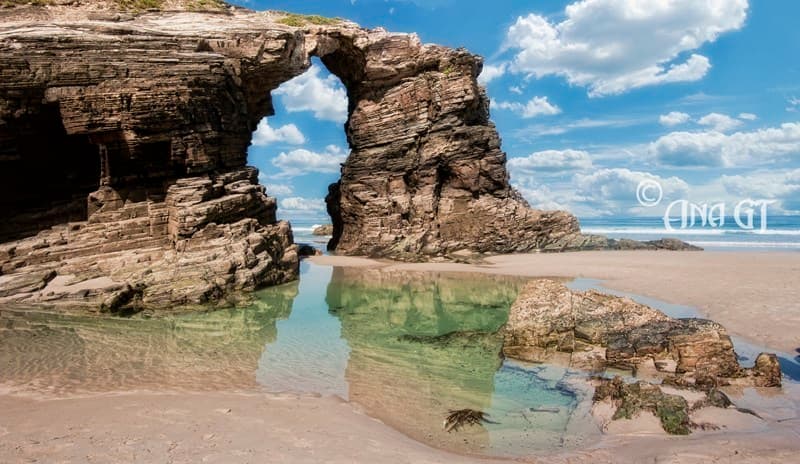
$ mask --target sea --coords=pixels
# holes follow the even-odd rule
[[[789,250],[800,251],[800,216],[769,216],[763,229],[759,218],[755,217],[751,228],[742,228],[733,217],[726,217],[715,226],[704,225],[698,220],[694,225],[688,224],[682,228],[680,219],[674,218],[670,225],[671,229],[666,228],[663,217],[603,217],[579,218],[583,233],[604,235],[613,238],[625,238],[644,241],[668,237],[673,237],[708,250],[734,250],[738,251],[751,250],[757,251],[776,250]],[[745,227],[750,227],[744,220],[740,220]]]
[[[309,244],[322,251],[326,251],[327,242],[330,240],[331,236],[316,236],[312,234],[313,229],[321,225],[330,224],[331,220],[328,216],[312,217],[305,216],[301,218],[285,217],[279,217],[279,219],[288,220],[291,224],[295,243]]]
[[[762,231],[760,219],[756,216],[750,229],[741,227],[733,217],[725,217],[721,225],[713,226],[697,221],[694,225],[688,224],[685,228],[681,228],[680,220],[676,219],[671,223],[672,231],[666,228],[662,217],[589,217],[579,218],[583,233],[604,235],[615,239],[624,238],[645,241],[668,237],[674,237],[708,250],[763,251],[800,251],[800,216],[769,216]],[[324,250],[329,237],[314,236],[311,232],[315,226],[331,222],[329,218],[323,216],[311,218],[284,218],[291,221],[296,243],[307,243]]]

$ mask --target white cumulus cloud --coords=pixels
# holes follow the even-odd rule
[[[328,145],[322,153],[312,151],[305,149],[298,149],[287,152],[282,152],[272,160],[272,164],[282,170],[275,176],[280,177],[290,177],[312,173],[338,173],[340,170],[340,165],[345,161],[347,154],[344,150],[334,145]]]
[[[483,69],[478,78],[478,82],[482,85],[486,85],[492,81],[504,75],[507,69],[507,63],[501,63],[497,65],[484,65]]]
[[[273,184],[269,183],[264,185],[266,189],[266,193],[270,196],[277,197],[284,197],[293,194],[294,190],[292,186],[284,184]]]
[[[664,177],[648,172],[630,170],[625,168],[603,168],[588,174],[576,173],[569,182],[548,182],[539,184],[532,183],[530,178],[520,180],[514,184],[533,207],[541,209],[558,209],[567,210],[580,216],[637,215],[660,216],[663,212],[663,207],[675,200],[686,198],[690,190],[689,184],[677,177]],[[649,208],[642,206],[637,199],[637,188],[643,180],[655,181],[662,187],[663,197],[659,207]]]
[[[756,115],[752,113],[740,113],[738,117],[740,119],[749,121],[753,121],[758,119],[757,115]]]
[[[331,74],[324,78],[320,77],[321,68],[313,64],[307,72],[288,81],[275,90],[273,94],[281,96],[283,103],[289,112],[312,111],[316,119],[327,120],[344,124],[347,118],[347,95],[345,90],[338,78]]]
[[[664,115],[660,115],[659,120],[660,124],[667,126],[673,126],[683,124],[690,120],[690,115],[686,113],[674,111]]]
[[[512,158],[508,160],[507,164],[510,170],[514,173],[528,173],[563,171],[587,170],[592,168],[592,162],[588,153],[580,150],[564,149],[566,150],[548,150],[535,152],[526,157]]]
[[[727,132],[742,125],[742,122],[727,115],[718,113],[711,113],[698,119],[698,124],[709,127],[712,130],[719,132]]]
[[[255,146],[265,146],[270,144],[282,142],[297,145],[305,143],[306,139],[299,129],[293,124],[289,124],[276,128],[272,128],[269,124],[267,118],[262,118],[253,134],[252,143]]]
[[[746,165],[768,164],[783,160],[790,156],[800,155],[800,123],[784,123],[779,127],[760,129],[755,131],[726,134],[717,131],[701,132],[673,132],[661,137],[649,146],[650,153],[663,165],[672,166],[717,166],[728,167]]]
[[[513,102],[492,101],[492,106],[499,109],[511,111],[527,119],[545,115],[553,115],[561,113],[561,109],[556,105],[550,103],[547,97],[540,97],[536,96],[531,99],[527,103]]]
[[[265,186],[266,191],[267,195],[274,197],[278,196],[283,197],[291,195],[293,192],[293,187],[288,184],[278,184],[270,182],[269,176],[267,176],[264,172],[260,172],[258,176],[259,183]]]
[[[665,83],[696,81],[705,76],[711,66],[709,58],[694,52],[704,44],[713,42],[723,33],[740,29],[743,25],[748,12],[748,0],[580,0],[566,6],[564,21],[555,23],[535,13],[520,18],[507,30],[505,48],[517,51],[509,67],[512,72],[526,73],[538,77],[553,75],[564,76],[570,83],[588,87],[590,97],[623,93],[632,89]]]
[[[326,211],[326,206],[323,199],[315,198],[293,197],[283,198],[279,203],[279,206],[286,212],[314,213]]]
[[[800,168],[788,171],[763,171],[748,175],[722,176],[721,180],[726,192],[741,199],[749,198],[757,200],[776,200],[780,203],[774,206],[784,213],[800,213]]]
[[[534,187],[517,187],[518,190],[528,202],[532,208],[543,210],[566,210],[575,213],[574,205],[570,201],[575,199],[568,193],[560,192],[552,189],[546,185],[541,185]]]
[[[643,207],[639,203],[637,199],[637,188],[642,181],[646,180],[655,181],[661,186],[663,195],[662,204],[666,204],[675,199],[685,198],[689,191],[689,185],[683,180],[677,177],[662,177],[648,172],[634,171],[624,168],[616,168],[612,169],[601,169],[590,174],[576,174],[573,182],[575,186],[576,195],[583,200],[584,204],[593,208],[603,214],[618,214],[625,213],[636,214],[643,211]]]

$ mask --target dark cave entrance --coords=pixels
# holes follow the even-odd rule
[[[10,126],[3,134],[13,134],[13,138],[0,139],[0,208],[5,219],[0,225],[0,242],[31,236],[44,229],[60,223],[86,220],[88,216],[87,195],[98,189],[100,181],[100,159],[97,145],[92,144],[87,135],[68,136],[62,122],[58,105],[45,103],[37,114],[6,123]]]
[[[43,104],[35,113],[10,121],[0,134],[0,206],[4,219],[0,224],[0,243],[32,236],[40,231],[59,224],[87,221],[90,216],[105,206],[107,211],[118,208],[129,202],[163,201],[166,195],[167,180],[179,177],[182,168],[171,159],[171,144],[169,140],[141,140],[135,147],[130,145],[122,131],[118,130],[76,135],[69,135],[64,126],[58,104]]]

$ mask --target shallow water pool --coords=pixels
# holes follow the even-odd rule
[[[390,272],[377,269],[336,268],[303,262],[300,282],[257,291],[254,303],[246,307],[152,319],[108,319],[26,312],[0,311],[0,381],[6,390],[28,393],[64,395],[131,390],[199,390],[292,392],[342,396],[370,415],[427,444],[456,451],[513,456],[560,449],[573,443],[574,413],[580,396],[570,387],[573,374],[556,366],[528,366],[501,359],[502,338],[498,333],[524,280],[517,278],[465,274]],[[472,408],[489,413],[490,424],[466,427],[450,433],[443,431],[443,420],[450,409]]]

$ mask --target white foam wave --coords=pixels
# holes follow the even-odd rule
[[[581,227],[582,233],[603,235],[618,234],[647,235],[658,235],[662,236],[669,235],[724,235],[726,231],[717,229],[679,229],[669,230],[657,227],[651,228],[609,227],[595,228],[597,227]]]
[[[769,229],[762,231],[759,229],[750,230],[744,229],[713,229],[709,228],[679,229],[668,230],[662,227],[653,227],[649,228],[641,227],[593,227],[582,227],[583,233],[607,235],[611,234],[652,235],[659,235],[663,236],[668,235],[683,236],[687,235],[700,236],[741,235],[778,236],[800,236],[800,230],[773,230]]]
[[[762,242],[740,241],[688,241],[693,245],[705,248],[760,248],[783,249],[796,249],[800,250],[800,242]]]

